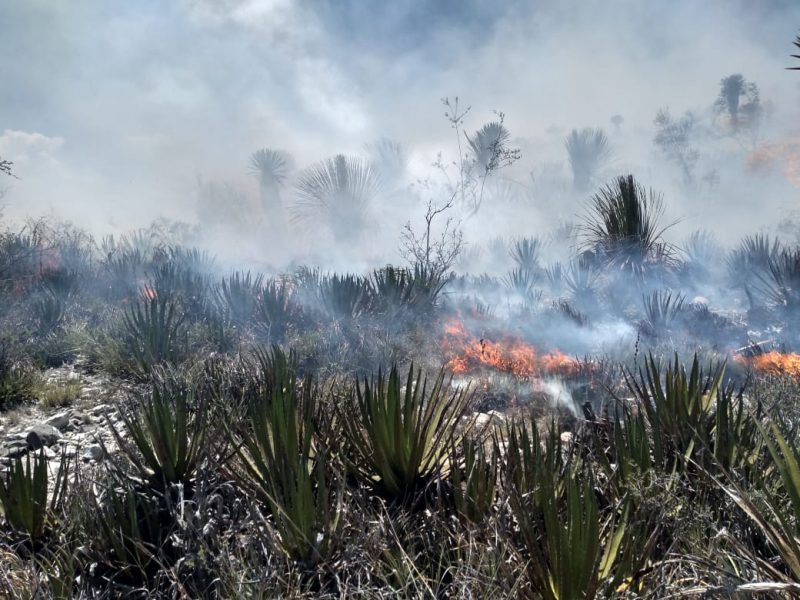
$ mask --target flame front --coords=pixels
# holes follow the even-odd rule
[[[787,375],[800,379],[800,354],[794,353],[783,353],[776,351],[767,352],[743,359],[745,362],[756,370],[769,375]]]
[[[448,361],[445,367],[457,374],[465,374],[473,372],[483,367],[488,367],[520,377],[529,377],[540,374],[553,374],[568,375],[576,373],[579,369],[579,362],[559,351],[541,354],[532,346],[522,341],[518,336],[504,335],[497,341],[477,337],[470,334],[461,320],[453,318],[446,324],[442,344],[442,349]]]

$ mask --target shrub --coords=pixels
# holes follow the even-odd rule
[[[388,379],[379,371],[377,380],[364,379],[363,384],[356,383],[345,413],[341,414],[341,420],[354,467],[364,482],[393,498],[407,498],[441,476],[446,464],[447,453],[453,444],[459,443],[463,435],[463,419],[469,409],[472,396],[464,390],[449,391],[451,381],[446,381],[444,371],[440,372],[429,388],[427,377],[422,379],[421,371],[414,372],[413,364],[409,370],[403,390],[396,365],[390,371]]]

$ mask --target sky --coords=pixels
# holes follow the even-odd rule
[[[563,160],[563,139],[573,127],[608,127],[611,115],[621,114],[630,136],[618,154],[618,165],[633,164],[652,140],[652,120],[658,108],[668,105],[675,112],[709,110],[724,76],[738,72],[759,85],[761,97],[774,103],[773,130],[794,130],[800,104],[800,74],[786,70],[800,24],[800,2],[789,0],[561,0],[489,2],[466,0],[367,2],[360,0],[112,0],[102,1],[2,0],[0,12],[0,157],[12,160],[18,179],[6,181],[3,202],[6,217],[54,213],[94,229],[140,227],[158,216],[193,221],[198,181],[231,181],[245,188],[256,185],[247,168],[249,154],[261,147],[289,150],[300,168],[337,152],[356,153],[381,135],[398,140],[411,149],[413,162],[422,173],[439,152],[453,152],[453,133],[443,116],[442,98],[458,96],[471,107],[466,126],[476,128],[502,110],[528,170],[546,161]]]

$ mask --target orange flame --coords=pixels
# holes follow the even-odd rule
[[[800,379],[800,354],[794,353],[783,353],[776,351],[769,351],[755,356],[739,359],[752,367],[758,371],[770,375],[788,375],[792,377]]]
[[[446,323],[441,347],[448,360],[446,367],[456,374],[464,374],[476,371],[483,367],[489,367],[524,378],[543,373],[566,375],[574,374],[580,370],[579,362],[559,351],[555,351],[540,355],[535,348],[522,341],[518,336],[504,335],[497,341],[475,337],[468,332],[463,322],[454,317]]]
[[[769,143],[761,145],[748,155],[746,163],[748,169],[754,172],[765,171],[775,168],[779,168],[786,179],[795,187],[800,187],[800,145],[796,142],[785,142],[783,143]]]

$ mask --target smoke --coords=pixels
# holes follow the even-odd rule
[[[186,0],[174,3],[87,2],[66,6],[34,0],[0,6],[0,83],[0,156],[14,161],[18,178],[6,193],[4,217],[19,221],[30,215],[51,214],[101,233],[143,226],[159,217],[200,225],[204,240],[231,262],[282,268],[300,261],[353,270],[403,259],[397,252],[404,223],[420,228],[427,200],[441,205],[449,197],[454,171],[431,166],[441,152],[440,165],[451,167],[467,149],[466,138],[504,111],[511,147],[520,149],[521,158],[484,183],[482,211],[473,218],[451,211],[465,235],[466,250],[482,254],[484,267],[490,239],[550,234],[558,224],[581,219],[590,191],[618,174],[629,172],[664,194],[668,220],[680,221],[666,236],[675,243],[696,229],[709,229],[728,247],[752,231],[771,230],[793,210],[797,192],[786,173],[795,159],[798,79],[787,67],[800,11],[795,2],[634,2],[509,2],[497,7],[474,1],[370,3],[316,0]],[[297,167],[281,197],[288,210],[296,200],[292,185],[304,170],[334,155],[369,156],[366,145],[384,137],[401,142],[409,159],[403,184],[385,188],[365,213],[365,230],[355,244],[336,239],[321,216],[315,224],[287,223],[291,234],[276,244],[263,232],[270,228],[258,217],[259,182],[248,170],[252,152],[268,147],[290,152]],[[753,139],[723,135],[712,112],[721,79],[736,72],[758,85],[767,114]],[[668,106],[676,119],[689,110],[697,120],[689,143],[698,153],[692,186],[686,186],[681,170],[654,145],[656,112]],[[574,189],[565,142],[572,129],[602,128],[613,153],[591,175],[589,191]],[[440,99],[457,95],[467,112],[460,138],[443,116]],[[555,242],[548,246],[549,260],[568,260],[575,247]],[[763,143],[773,144],[754,160],[750,154]]]

